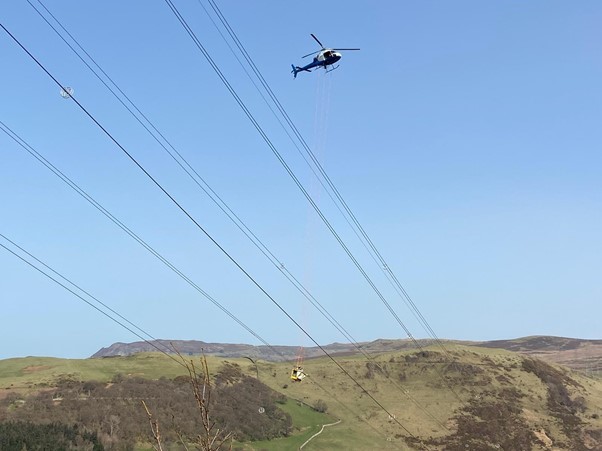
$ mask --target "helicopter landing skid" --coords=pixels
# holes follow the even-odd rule
[[[325,66],[326,73],[328,73],[334,71],[334,70],[339,68],[340,65],[336,65],[338,66],[331,66],[331,69],[329,69]]]

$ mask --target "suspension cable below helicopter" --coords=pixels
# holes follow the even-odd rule
[[[328,129],[328,119],[331,81],[330,77],[326,77],[324,73],[320,73],[316,79],[314,119],[315,150],[323,158],[327,149]],[[306,243],[304,247],[306,253],[305,262],[305,274],[306,280],[305,285],[309,286],[313,277],[313,273],[312,269],[316,258],[314,254],[316,235],[316,224],[314,220],[315,215],[311,214],[311,209],[308,205],[306,224]],[[304,363],[305,351],[303,345],[300,345],[298,349],[295,364],[291,372],[291,380],[298,382],[302,381],[306,375],[304,371]],[[322,192],[320,188],[326,188],[320,184],[316,174],[311,171],[310,178],[309,188],[311,196],[319,202]],[[303,310],[302,316],[307,322],[309,314],[306,310]],[[302,341],[304,337],[300,337]]]
[[[259,70],[214,0],[207,0],[262,84],[268,94],[288,124],[327,183],[331,188],[341,205],[336,201],[330,191],[327,192],[349,225],[396,291],[418,321],[448,357],[450,356],[449,352],[432,328],[424,316],[400,282],[365,231],[352,211],[343,198],[299,131]],[[302,153],[303,158],[313,171],[313,168]],[[312,34],[310,35],[323,47],[322,43]],[[341,206],[346,210],[347,215],[342,211]],[[299,150],[295,141],[294,146]]]
[[[389,312],[404,331],[416,348],[423,350],[423,346],[418,342],[392,306],[341,237],[331,224],[315,201],[309,194],[301,182],[254,116],[208,52],[172,0],[164,0],[200,52],[239,106],[293,181],[305,197],[363,277]],[[441,379],[459,401],[463,402],[451,385],[444,379],[443,375],[439,373]],[[313,38],[317,40],[312,34]]]

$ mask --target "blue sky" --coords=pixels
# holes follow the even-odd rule
[[[602,6],[597,2],[300,2],[220,2],[220,7],[293,120],[409,294],[440,338],[487,340],[541,334],[600,339],[602,243],[601,121],[602,117]],[[163,2],[47,2],[47,7],[230,206],[358,341],[407,337],[323,225]],[[61,99],[57,86],[2,31],[0,41],[2,58],[0,120],[271,344],[312,344],[251,284],[70,100]],[[158,338],[259,343],[100,214],[4,134],[0,132],[0,232]],[[4,2],[0,7],[0,20],[76,97],[321,344],[345,340],[280,275],[186,176],[63,43],[26,2]],[[134,337],[0,248],[0,358],[30,355],[84,357],[116,341],[135,341]],[[416,338],[427,335],[395,294],[308,169],[206,15],[204,1],[176,1],[205,47]],[[345,52],[339,69],[329,74],[319,71],[292,78],[289,65],[317,47],[308,33],[315,33],[326,45],[361,48],[361,52]]]

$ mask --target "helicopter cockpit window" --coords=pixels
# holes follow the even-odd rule
[[[324,57],[327,58],[331,57],[332,56],[332,52],[331,51],[328,51],[324,52]]]

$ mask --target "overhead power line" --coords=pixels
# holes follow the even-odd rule
[[[1,247],[31,267],[87,304],[91,307],[134,335],[142,340],[177,363],[185,367],[183,363],[165,351],[165,344],[161,347],[145,338],[142,334],[154,341],[158,340],[144,330],[92,295],[33,255],[1,233],[0,237],[29,257],[28,259],[14,250],[4,244],[0,243]],[[90,297],[95,302],[103,307],[111,313],[109,313],[96,305],[84,296]]]
[[[359,381],[355,378],[327,351],[289,314],[287,310],[283,308],[249,272],[242,267],[240,263],[223,247],[205,229],[136,159],[131,153],[127,151],[99,121],[77,100],[75,96],[70,96],[70,98],[101,130],[164,194],[181,212],[185,214],[194,225],[228,258],[273,304],[300,330],[365,394],[382,410],[390,416],[396,424],[412,437],[416,437],[386,409],[381,402],[376,399],[370,392],[365,389]],[[0,22],[0,26],[11,39],[38,65],[57,86],[64,90],[65,88],[52,74],[19,40]]]
[[[302,193],[340,245],[392,316],[402,328],[417,348],[423,350],[422,346],[415,338],[388,301],[372,280],[366,271],[339,235],[295,174],[281,154],[271,141],[244,102],[226,78],[185,19],[171,0],[164,0],[191,39],[224,85],[257,131]],[[439,375],[449,389],[460,402],[463,402],[451,385],[440,372]]]
[[[305,150],[304,155],[297,145],[286,129],[287,134],[307,164],[349,225],[384,274],[418,321],[424,327],[426,332],[434,339],[447,355],[448,352],[443,343],[439,338],[391,269],[351,209],[348,205],[295,124],[275,94],[241,41],[221,10],[214,0],[207,0],[218,18],[258,79],[270,98]],[[265,100],[263,94],[253,79],[253,84]],[[205,11],[209,15],[201,0],[197,0]],[[313,166],[305,156],[305,153],[312,160]],[[279,117],[277,117],[278,122],[284,127]],[[323,184],[324,179],[330,190]],[[225,38],[219,29],[221,37]],[[273,110],[270,105],[270,110],[275,114]],[[239,63],[240,59],[235,56]],[[242,67],[247,74],[246,68]],[[315,172],[317,168],[319,174]]]
[[[75,192],[143,247],[172,271],[244,329],[267,347],[274,353],[286,360],[285,356],[277,349],[209,294],[138,235],[76,183],[35,149],[20,136],[0,120],[0,129],[24,150],[49,170]],[[401,391],[404,395],[418,406],[423,412],[444,429],[448,430],[446,426],[423,406],[406,390],[400,387],[395,381],[391,379],[392,384]],[[153,340],[157,339],[129,321],[111,308],[80,288],[83,291],[97,302],[146,335]],[[371,361],[389,378],[387,374],[378,361],[357,343],[352,343],[361,354]],[[50,268],[51,271],[56,272]],[[47,267],[44,263],[40,262]]]
[[[37,1],[51,18],[56,22],[63,32],[67,35],[109,82],[104,79],[69,42],[61,33],[30,0],[27,0],[30,5],[46,23],[121,104],[143,127],[194,182],[204,192],[259,250],[293,285],[352,345],[370,361],[382,370],[380,363],[368,352],[362,348],[356,340],[282,263],[244,222],[206,182],[164,135],[96,61],[92,56],[66,28],[56,16],[39,0]],[[300,152],[298,146],[265,97],[234,51],[209,13],[199,0],[199,2],[220,33],[266,103]],[[387,376],[393,385],[443,428],[448,429],[394,380]],[[193,283],[192,286],[207,297],[208,295]],[[179,272],[176,268],[172,268],[168,261],[163,262],[178,274]],[[124,97],[132,108],[123,101],[119,94]],[[185,281],[188,277],[179,274]],[[155,253],[154,249],[149,249],[150,253]],[[163,257],[155,255],[159,259],[163,261]],[[124,229],[128,235],[131,231]],[[109,84],[114,86],[118,94]],[[25,149],[31,153],[33,149]],[[145,247],[147,243],[139,243]],[[143,117],[144,122],[136,113]],[[132,237],[138,241],[139,237]],[[34,156],[39,159],[39,154]]]
[[[360,346],[357,341],[289,270],[281,262],[264,243],[208,184],[164,135],[96,61],[92,56],[66,28],[56,16],[39,0],[37,1],[63,31],[75,44],[118,92],[114,91],[104,79],[69,42],[31,1],[27,0],[34,10],[121,104],[143,127],[194,182],[220,209],[259,250],[324,317],[364,356],[382,370],[380,363],[368,352]],[[295,141],[274,110],[242,63],[209,13],[199,0],[201,5],[243,69],[302,156],[305,158]],[[447,430],[445,426],[394,380],[387,376],[390,382],[440,426]],[[182,274],[178,274],[202,294],[207,297],[206,293],[190,281]],[[131,109],[122,99],[118,93],[122,95],[132,107]],[[327,193],[326,188],[321,180],[317,177]],[[167,266],[171,266],[170,262],[164,261]],[[25,148],[30,153],[35,150]],[[169,268],[178,273],[177,268]],[[155,255],[162,261],[163,257]],[[139,243],[146,247],[147,243]],[[143,117],[144,122],[136,113]],[[149,249],[152,254],[156,251]],[[34,156],[39,159],[39,154]],[[128,234],[132,231],[125,230]],[[245,328],[244,324],[240,325]]]
[[[4,249],[11,254],[55,283],[118,325],[131,333],[182,367],[188,369],[183,360],[175,358],[172,352],[177,352],[177,349],[168,347],[149,333],[122,315],[74,282],[54,269],[50,266],[1,233],[0,236],[17,250],[11,248],[0,242],[0,247]],[[335,401],[358,418],[362,419],[366,424],[378,434],[382,434],[374,426],[364,419],[319,383],[312,379],[313,383]],[[268,343],[267,344],[270,348],[279,355],[284,356],[274,347]],[[146,335],[146,339],[142,334]],[[103,310],[103,308],[110,312]],[[91,298],[94,302],[90,301]]]
[[[212,296],[203,289],[162,255],[104,207],[77,184],[38,152],[4,123],[0,120],[0,129],[21,147],[52,172],[78,194],[133,239],[198,292],[263,344],[270,348],[274,352],[279,353],[279,351],[271,346],[267,341],[231,312]]]
[[[420,348],[420,345],[413,336],[401,319],[356,258],[330,223],[312,197],[299,180],[278,150],[271,141],[263,129],[214,61],[191,28],[171,0],[165,0],[169,7],[192,40],[233,97],[264,141],[277,158],[288,174],[306,198],[310,204],[344,250],[357,268],[397,322],[403,329],[408,337]]]
[[[52,12],[39,0],[38,2],[60,27],[103,75],[107,78],[112,86],[125,98],[132,108],[125,103],[117,93],[62,35],[33,4],[30,0],[26,0],[40,16],[109,91],[143,127],[197,185],[222,211],[260,251],[295,287],[342,335],[362,353],[367,353],[359,345],[357,341],[289,270],[281,261],[247,225],[211,187],[189,163],[183,156],[153,123],[137,106],[107,73],[81,45],[75,37],[69,32]],[[145,120],[140,119],[136,112]]]
[[[63,41],[78,57],[120,103],[156,141],[175,162],[253,244],[323,316],[351,343],[357,345],[357,341],[289,270],[282,262],[250,228],[231,208],[194,168],[153,123],[138,107],[106,72],[80,44],[75,38],[40,0],[37,1],[85,55],[110,83],[110,85],[101,76],[78,52],[31,2],[27,0],[32,7]],[[123,100],[119,94],[127,100],[127,104]]]
[[[282,262],[228,205],[211,187],[164,135],[115,82],[107,73],[81,45],[76,39],[40,0],[37,1],[77,46],[92,62],[132,107],[128,106],[114,90],[61,34],[29,0],[27,1],[33,8],[63,41],[126,109],[143,127],[195,183],[261,252],[295,287],[339,332],[362,352],[357,342],[351,335],[288,269]],[[144,120],[143,122],[133,110],[137,112]]]

